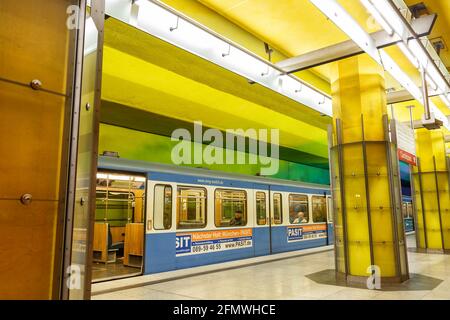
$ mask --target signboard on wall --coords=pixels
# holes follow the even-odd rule
[[[399,160],[415,166],[417,165],[417,161],[415,145],[415,139],[414,130],[410,128],[411,127],[400,122],[396,121],[396,132],[397,142],[398,156]]]
[[[176,234],[176,256],[181,256],[217,252],[236,249],[247,248],[252,247],[252,229],[230,229],[226,230],[207,231],[183,233]]]

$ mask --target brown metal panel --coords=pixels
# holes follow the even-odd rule
[[[0,299],[52,299],[52,290],[53,266],[55,262],[54,249],[55,245],[54,236],[56,225],[58,201],[33,201],[26,206],[17,200],[0,200],[0,223],[1,227],[0,238],[0,251],[2,255],[0,262]]]
[[[0,97],[1,105],[0,130],[0,154],[0,171],[2,175],[0,182],[0,199],[18,199],[25,193],[31,194],[34,200],[59,200],[60,171],[62,147],[65,98],[60,96],[5,82],[0,80]]]
[[[69,16],[66,12],[69,6],[79,1],[66,0],[38,1],[34,0],[1,0],[0,5],[0,78],[28,85],[34,79],[40,79],[43,88],[50,91],[65,95],[68,57],[67,52],[69,45],[69,31],[66,26],[66,22]]]

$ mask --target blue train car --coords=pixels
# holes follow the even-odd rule
[[[139,176],[146,183],[138,188],[145,189],[145,202],[142,215],[135,209],[140,205],[134,200],[128,206],[133,213],[128,215],[128,223],[122,229],[109,231],[110,235],[122,234],[124,241],[124,264],[129,265],[141,256],[143,263],[143,274],[149,274],[289,251],[328,245],[334,242],[333,226],[331,216],[331,199],[329,186],[304,183],[244,175],[215,172],[204,169],[190,168],[105,157],[99,157],[99,177],[106,177],[111,174],[125,174]],[[110,198],[119,197],[126,183],[122,183],[121,189],[106,191]],[[114,187],[114,179],[105,182],[98,178],[98,182],[105,189]],[[139,239],[139,233],[132,235],[133,230],[142,230],[143,244],[132,243],[133,239]],[[107,219],[98,222],[100,229],[102,223],[109,223]],[[129,185],[137,182],[129,180]]]

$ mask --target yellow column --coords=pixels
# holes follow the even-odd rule
[[[449,175],[444,134],[443,130],[428,130],[424,128],[416,130],[416,150],[419,161],[418,167],[414,167],[413,175],[414,185],[414,194],[416,206],[417,218],[417,230],[416,234],[418,248],[422,249],[441,250],[450,250],[450,205],[449,182]]]
[[[334,201],[336,237],[336,270],[351,280],[362,280],[369,276],[368,269],[373,265],[378,267],[383,281],[402,281],[408,278],[407,259],[401,211],[401,199],[395,147],[388,142],[386,137],[387,115],[384,70],[366,55],[361,55],[333,63],[332,70],[333,127],[331,152],[333,197]]]

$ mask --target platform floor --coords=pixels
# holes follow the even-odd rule
[[[91,299],[111,299],[118,300],[131,299],[135,300],[152,299],[158,300],[169,299],[179,300],[200,299],[235,299],[239,300],[256,299],[286,300],[291,299],[402,299],[450,299],[450,255],[408,252],[409,265],[412,278],[401,286],[383,287],[379,290],[362,289],[327,283],[326,276],[334,273],[334,251],[327,251],[318,253],[239,268],[200,275],[128,289],[96,295]],[[408,247],[415,248],[414,236],[408,236]]]
[[[141,275],[141,268],[139,268],[124,266],[123,262],[123,258],[118,260],[114,263],[107,263],[109,264],[102,263],[98,263],[94,262],[92,268],[92,276],[93,282],[100,281],[117,278],[121,278],[134,275]]]

